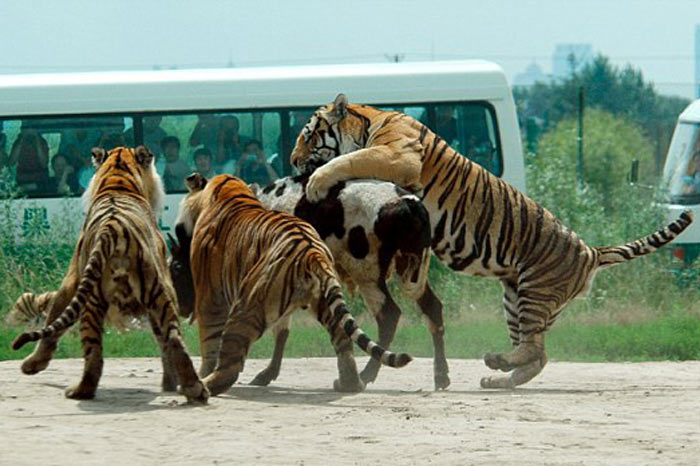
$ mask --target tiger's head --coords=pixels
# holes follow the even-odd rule
[[[291,164],[302,174],[312,173],[316,169],[334,158],[358,149],[364,146],[365,123],[354,112],[348,111],[349,104],[345,95],[341,93],[336,97],[335,101],[316,110],[299,135],[290,157]]]
[[[142,197],[150,204],[155,217],[162,209],[165,194],[162,181],[155,168],[153,154],[146,146],[139,146],[136,148],[118,147],[108,152],[101,148],[92,148],[92,158],[96,171],[83,195],[84,204],[89,206],[99,196],[116,191],[123,193],[128,192]]]

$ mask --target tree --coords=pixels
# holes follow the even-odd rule
[[[574,72],[569,78],[559,82],[538,83],[529,88],[519,88],[514,90],[520,121],[524,129],[527,149],[532,150],[536,144],[539,134],[554,126],[563,119],[575,116],[578,109],[578,89],[582,86],[584,90],[586,111],[592,108],[599,108],[617,116],[622,116],[640,126],[645,136],[655,142],[654,151],[656,162],[651,168],[655,173],[659,173],[672,132],[679,114],[689,103],[687,99],[665,96],[658,94],[651,83],[645,82],[641,72],[628,65],[621,69],[612,65],[607,57],[600,55],[578,72]]]
[[[585,188],[582,192],[577,188],[576,171],[577,142],[577,118],[566,118],[540,137],[536,153],[529,154],[527,179],[529,195],[550,210],[566,224],[578,232],[589,232],[588,237],[599,238],[598,244],[606,244],[616,237],[607,235],[606,230],[614,217],[628,222],[632,215],[649,209],[652,202],[651,191],[630,187],[627,179],[632,161],[636,159],[640,161],[640,172],[645,174],[645,181],[649,182],[654,177],[650,168],[653,164],[653,143],[644,136],[642,128],[630,120],[599,109],[590,109],[585,113],[584,126],[586,130],[584,169]],[[637,229],[638,225],[631,225],[630,234],[634,235],[645,228]],[[646,222],[650,219],[643,215],[640,221]],[[623,225],[616,230],[627,230]]]

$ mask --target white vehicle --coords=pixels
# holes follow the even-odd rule
[[[498,65],[483,61],[439,62],[256,68],[15,75],[0,75],[0,167],[4,167],[4,189],[15,181],[24,199],[14,202],[23,236],[49,231],[59,221],[80,225],[83,213],[77,198],[94,172],[90,162],[90,148],[145,144],[156,154],[158,171],[162,174],[167,193],[161,228],[167,232],[173,223],[184,188],[183,177],[194,169],[208,176],[217,173],[232,173],[263,185],[291,172],[288,156],[303,125],[318,106],[331,102],[340,91],[355,102],[399,110],[421,120],[461,152],[524,192],[525,180],[520,134],[512,95],[502,69]]]
[[[696,219],[700,213],[700,99],[690,104],[680,115],[669,148],[664,168],[663,177],[664,186],[668,189],[668,205],[669,217],[676,218],[682,211],[690,208],[695,211]],[[696,221],[687,228],[674,242],[673,254],[687,264],[694,262],[700,254],[700,222]]]

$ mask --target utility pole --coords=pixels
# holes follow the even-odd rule
[[[404,60],[405,56],[404,54],[385,54],[385,58],[390,62],[398,63]]]
[[[577,165],[578,185],[579,189],[583,189],[584,183],[584,170],[583,147],[583,123],[584,109],[584,90],[583,86],[579,86],[578,93],[578,135],[577,140],[578,144]]]

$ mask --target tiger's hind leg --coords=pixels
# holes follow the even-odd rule
[[[250,383],[250,385],[261,386],[265,386],[269,385],[271,381],[275,380],[279,376],[284,349],[289,333],[290,317],[286,317],[276,323],[274,328],[275,334],[275,344],[272,358],[268,366],[258,374],[256,376]]]
[[[209,375],[215,370],[221,345],[221,337],[229,315],[229,307],[212,303],[208,296],[203,296],[196,306],[196,318],[199,331],[201,362],[199,373],[200,377],[204,378]],[[199,295],[196,299],[200,300]]]
[[[360,291],[367,306],[373,313],[377,322],[378,328],[378,344],[384,348],[388,349],[395,336],[396,330],[401,313],[400,309],[393,299],[386,285],[386,282],[382,279],[378,284],[359,284]],[[381,366],[380,362],[371,357],[359,376],[365,384],[374,382]]]
[[[106,303],[94,303],[92,297],[88,297],[87,303],[81,313],[80,333],[83,351],[84,365],[83,375],[80,382],[77,385],[66,390],[65,394],[67,398],[83,400],[94,398],[95,393],[101,376],[103,367],[102,344],[102,338],[104,321],[106,310]]]
[[[264,308],[261,308],[262,304],[252,300],[251,305],[247,305],[238,300],[232,306],[222,334],[219,354],[215,371],[204,379],[205,384],[213,396],[217,395],[226,391],[236,382],[240,373],[243,369],[245,360],[252,344],[261,337],[266,327]]]
[[[175,382],[179,381],[181,393],[191,402],[206,403],[209,393],[203,383],[197,375],[190,357],[186,351],[179,325],[177,309],[175,305],[174,291],[164,289],[159,293],[155,293],[158,297],[155,302],[148,306],[149,320],[155,324],[154,331],[158,339],[161,334],[163,354],[162,359],[164,368],[163,385],[167,383],[171,385]],[[157,327],[159,334],[155,332]]]
[[[504,288],[504,307],[510,338],[515,349],[509,353],[487,353],[484,358],[486,365],[492,369],[507,372],[519,367],[528,366],[528,368],[520,371],[515,379],[519,380],[521,384],[529,380],[542,370],[547,360],[544,345],[544,333],[546,329],[548,318],[551,312],[546,303],[534,298],[529,298],[527,292],[517,288],[514,282],[503,279],[502,283]],[[540,297],[540,292],[535,294]]]
[[[318,321],[325,327],[331,336],[331,340],[337,356],[337,363],[339,374],[339,378],[335,380],[333,386],[336,391],[340,392],[355,393],[363,391],[365,386],[358,372],[356,363],[353,352],[353,343],[345,331],[341,326],[335,324],[335,320],[325,300],[321,297],[314,304],[313,308],[316,312]]]
[[[176,392],[178,383],[175,367],[170,357],[170,353],[166,350],[165,339],[158,323],[153,319],[153,315],[149,312],[149,322],[154,335],[161,349],[161,357],[163,372],[161,385],[163,392]]]
[[[417,302],[421,310],[428,320],[429,330],[432,337],[434,349],[434,378],[435,390],[445,390],[450,384],[449,369],[445,354],[444,338],[444,326],[442,308],[442,304],[427,282],[423,294],[418,298]]]

